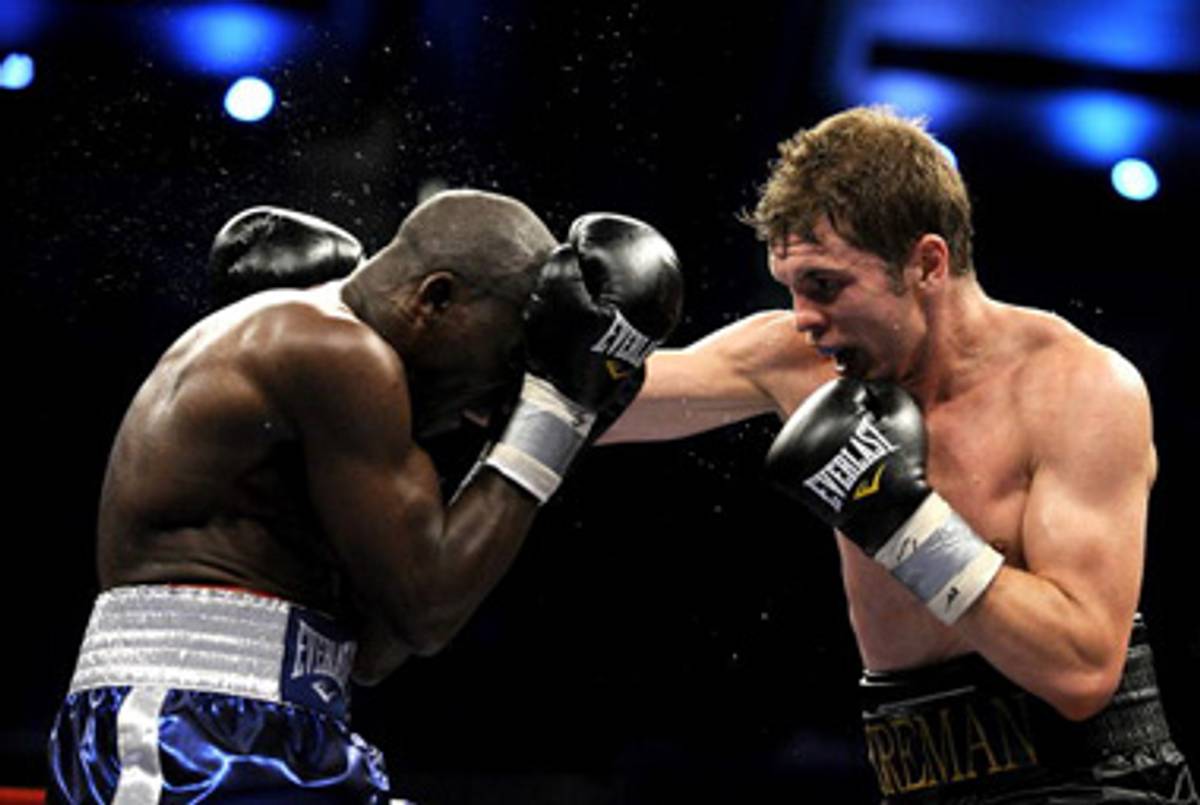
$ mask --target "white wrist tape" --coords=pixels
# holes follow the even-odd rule
[[[933,614],[946,624],[953,624],[982,595],[1003,565],[1003,556],[975,533],[940,495],[933,492],[873,557],[923,601]]]
[[[524,488],[544,503],[558,487],[567,468],[584,442],[595,420],[596,414],[564,396],[550,383],[527,373],[518,403],[500,440],[490,451],[484,462]]]

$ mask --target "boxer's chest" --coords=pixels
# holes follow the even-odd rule
[[[929,411],[926,421],[929,440],[928,466],[928,481],[981,536],[1006,555],[1007,562],[1023,565],[1021,529],[1031,476],[1028,440],[1017,413],[1009,403],[1010,397],[1001,390],[991,393],[985,390],[967,399]]]
[[[951,405],[936,406],[926,411],[928,442],[927,480],[943,496],[977,533],[1005,555],[1007,563],[1024,566],[1020,532],[1030,483],[1028,441],[1006,385],[999,382],[995,389],[983,389]],[[882,567],[841,539],[840,543],[846,589],[859,646],[866,667],[880,670],[911,667],[945,659],[969,650],[964,642],[929,614],[923,605]]]

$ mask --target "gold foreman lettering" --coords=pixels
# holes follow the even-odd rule
[[[925,753],[931,778],[936,782],[930,784],[935,785],[949,781],[954,782],[960,781],[963,777],[958,765],[957,753],[953,741],[953,730],[950,723],[950,708],[944,708],[939,711],[938,730],[939,741],[935,742],[929,724],[923,716],[915,716],[921,736],[922,747]],[[947,775],[952,769],[952,775]]]
[[[898,787],[897,783],[898,777],[891,763],[891,758],[894,753],[894,742],[885,723],[867,724],[865,730],[868,749],[868,759],[875,768],[881,791],[886,795],[897,794]]]
[[[1027,697],[1021,693],[1010,700],[1015,706],[1019,719],[1001,698],[993,698],[992,703],[1001,726],[1000,733],[1007,762],[1003,770],[1010,771],[1025,766],[1037,765],[1038,761],[1036,750],[1033,742],[1026,704]],[[1011,751],[1015,748],[1020,748],[1024,754],[1023,762],[1018,762]],[[1016,747],[1010,744],[1010,736],[1017,739]]]
[[[907,792],[936,786],[940,783],[933,775],[929,758],[923,755],[918,769],[913,753],[913,738],[917,737],[918,729],[913,723],[914,719],[924,725],[924,720],[918,715],[911,718],[893,718],[890,723],[896,736],[897,747],[899,752],[899,764],[904,776],[902,791]],[[914,779],[913,770],[918,770],[920,775]]]
[[[966,717],[966,728],[968,739],[966,750],[968,766],[971,771],[971,776],[974,776],[974,755],[981,750],[986,755],[988,763],[987,774],[994,774],[1002,769],[997,761],[988,736],[973,707],[969,703],[965,705]]]
[[[1039,763],[1023,694],[1009,699],[994,697],[982,702],[964,702],[928,711],[895,716],[865,724],[865,733],[869,759],[876,771],[882,794],[892,795],[950,784],[1035,766]]]

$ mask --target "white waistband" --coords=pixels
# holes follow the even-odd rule
[[[71,693],[98,687],[130,685],[152,685],[216,692],[278,702],[285,701],[282,684],[290,616],[304,610],[285,601],[244,592],[212,588],[156,585],[115,588],[101,594],[95,602],[70,687]],[[352,664],[353,643],[348,652]]]

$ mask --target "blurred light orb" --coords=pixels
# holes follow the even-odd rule
[[[11,90],[23,90],[32,84],[35,74],[35,66],[33,58],[27,54],[14,52],[7,55],[0,64],[0,88]]]
[[[257,77],[248,76],[240,78],[232,84],[225,95],[224,104],[226,112],[236,120],[250,123],[260,121],[270,114],[275,104],[275,92],[267,82]]]
[[[1111,171],[1111,180],[1114,188],[1122,197],[1135,201],[1145,201],[1156,195],[1159,187],[1159,182],[1156,172],[1147,162],[1136,158],[1127,158],[1121,160],[1114,165]]]

